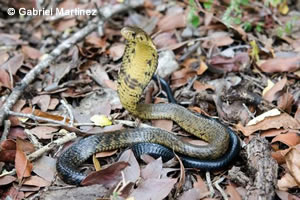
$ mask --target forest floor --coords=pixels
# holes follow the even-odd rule
[[[39,1],[32,0],[14,1],[1,0],[0,13],[0,148],[0,199],[125,199],[129,200],[164,199],[235,199],[300,199],[300,0],[268,0],[178,1],[148,0],[80,1],[65,0],[57,1]],[[85,136],[102,132],[108,132],[145,125],[149,125],[171,131],[188,142],[201,145],[205,142],[195,139],[170,120],[138,120],[122,107],[117,92],[117,78],[126,42],[119,31],[126,25],[142,27],[151,37],[159,53],[157,74],[168,82],[177,102],[194,112],[217,118],[237,133],[241,142],[241,152],[227,168],[211,172],[184,168],[178,158],[166,163],[145,155],[138,162],[130,148],[98,153],[86,162],[82,168],[88,172],[97,169],[98,173],[80,186],[67,185],[56,175],[56,158],[74,142]],[[147,103],[168,103],[167,98],[159,83],[152,81],[144,92]]]

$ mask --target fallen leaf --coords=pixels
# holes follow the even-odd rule
[[[272,152],[271,154],[272,158],[274,158],[277,162],[278,164],[282,164],[286,162],[285,157],[286,153],[290,150],[289,149],[285,149],[283,150],[279,150],[275,152]]]
[[[119,181],[121,176],[121,171],[125,169],[129,164],[126,162],[120,161],[122,162],[118,162],[114,163],[108,167],[99,171],[96,171],[89,174],[81,183],[81,185],[85,186],[95,184],[103,184],[105,185],[110,184],[113,182]]]
[[[44,112],[46,112],[50,103],[51,98],[50,95],[39,95],[41,96],[36,96],[32,99],[32,103],[33,105],[37,104],[41,109]]]
[[[12,87],[9,74],[6,72],[6,70],[0,68],[0,90],[3,86],[10,89],[12,88]]]
[[[248,126],[254,125],[258,123],[259,122],[263,121],[265,118],[279,115],[281,114],[279,110],[275,108],[275,109],[270,110],[256,117],[248,122],[247,125]]]
[[[276,58],[270,59],[266,61],[259,65],[257,66],[264,72],[270,73],[279,72],[293,72],[298,70],[299,68],[300,70],[300,63],[299,65],[300,59],[300,55],[296,56],[287,58]]]
[[[160,200],[164,199],[170,192],[177,181],[177,179],[163,178],[165,179],[148,179],[142,182],[137,188],[133,190],[132,194],[130,196],[136,198],[134,199],[143,200],[147,200],[151,199]]]
[[[279,135],[274,138],[273,139],[271,143],[273,143],[278,142],[278,141],[283,143],[290,147],[294,146],[300,143],[300,136],[295,132],[289,131],[288,133],[282,134]]]
[[[115,44],[110,47],[109,52],[110,55],[113,59],[113,61],[119,60],[122,56],[125,49],[125,44],[121,43],[117,43],[119,44]]]
[[[215,87],[208,84],[204,83],[201,82],[196,80],[195,82],[194,80],[193,87],[196,91],[197,92],[201,92],[205,90],[210,89],[214,91],[215,89]]]
[[[56,98],[51,98],[48,108],[50,110],[55,110],[56,106],[59,104],[59,100]]]
[[[53,158],[48,156],[42,156],[42,157],[35,161],[33,168],[33,172],[38,175],[44,179],[49,182],[51,182],[54,180],[56,171],[56,159]]]
[[[285,93],[281,96],[279,98],[277,102],[278,107],[283,110],[284,110],[288,113],[291,113],[292,108],[294,100],[293,95],[291,93],[287,92]]]
[[[153,161],[148,164],[147,164],[145,168],[141,170],[141,176],[143,179],[156,178],[160,178],[160,177],[162,170],[162,160],[160,156],[159,158]]]
[[[72,18],[70,19],[59,20],[56,24],[55,22],[54,26],[55,30],[59,31],[60,32],[65,31],[72,27],[77,25],[76,20],[76,18]]]
[[[186,27],[186,21],[187,23],[186,14],[182,12],[182,13],[171,14],[167,15],[160,19],[160,20],[157,25],[159,31],[163,32],[176,29],[177,28],[181,28]]]
[[[107,116],[103,115],[94,115],[89,119],[97,126],[101,126],[101,127],[105,126],[109,126],[112,125],[112,122]]]
[[[41,187],[45,187],[50,185],[51,183],[52,182],[47,181],[42,178],[38,176],[32,176],[28,178],[22,183],[25,185],[36,186]]]
[[[14,75],[16,75],[16,73],[20,68],[22,65],[24,61],[24,57],[23,54],[18,54],[16,55],[15,55],[7,61],[7,62],[0,66],[0,68],[5,69],[9,72],[13,74]]]
[[[156,36],[153,40],[154,43],[157,48],[158,49],[162,49],[162,48],[164,49],[173,45],[178,45],[176,40],[177,39],[173,38],[174,33],[166,32],[162,33],[161,33]]]
[[[285,155],[287,166],[291,175],[292,175],[296,182],[297,182],[298,186],[300,186],[300,147],[299,143],[297,146],[291,148],[289,152]]]
[[[114,155],[118,152],[117,148],[116,150],[108,151],[100,152],[96,154],[96,158],[100,158],[107,157]]]
[[[5,185],[7,185],[15,181],[17,179],[13,176],[8,175],[0,177],[0,186]]]
[[[277,185],[279,189],[283,191],[287,191],[290,188],[296,187],[297,185],[297,184],[294,178],[288,173],[286,173],[282,178],[278,180]]]
[[[248,53],[243,52],[239,52],[232,58],[228,58],[221,56],[218,55],[211,58],[207,60],[208,64],[212,67],[218,69],[216,70],[221,70],[225,72],[240,71],[244,71],[242,70],[246,69],[249,64],[250,60]]]
[[[262,131],[261,136],[264,137],[273,137],[279,135],[283,133],[287,133],[288,131],[289,130],[279,129],[270,129],[268,130]]]
[[[204,198],[202,197],[206,197],[201,193],[199,189],[195,188],[191,188],[193,189],[190,189],[184,192],[183,193],[179,198],[179,200],[198,200]]]
[[[266,92],[268,92],[275,84],[269,79],[267,79],[267,86],[263,89],[262,94],[262,96],[265,96]]]
[[[22,45],[22,50],[25,55],[30,58],[34,60],[39,58],[42,54],[39,50],[36,49],[29,46]]]
[[[32,167],[33,167],[29,160],[27,160],[27,158],[25,154],[22,150],[22,148],[20,140],[17,139],[16,144],[16,150],[15,165],[17,176],[19,181],[20,181],[24,178],[22,177],[27,177],[31,176]]]
[[[173,121],[171,120],[166,120],[162,119],[160,120],[151,120],[152,122],[152,126],[156,127],[169,131],[171,131],[173,126]]]
[[[49,139],[53,138],[53,134],[51,134],[58,131],[58,128],[54,127],[42,126],[37,126],[37,127],[30,129],[30,132],[37,136],[40,139]]]
[[[128,181],[135,183],[138,179],[140,176],[140,168],[138,163],[132,151],[133,150],[125,150],[127,151],[123,152],[118,161],[120,162],[121,161],[127,162],[129,165],[126,169],[123,170],[124,174],[125,180]]]
[[[272,101],[277,99],[279,97],[278,94],[281,90],[282,91],[285,86],[287,82],[287,80],[285,76],[284,78],[277,82],[271,89],[267,91],[263,97],[266,101],[272,102]]]
[[[208,36],[208,39],[203,42],[202,46],[205,48],[210,48],[212,46],[220,47],[223,46],[227,46],[233,43],[234,41],[231,37],[229,33],[228,32],[224,32],[218,31],[220,32],[214,32]]]
[[[240,125],[240,123],[236,125],[236,129],[240,131],[246,136],[248,136],[255,132],[259,130],[278,129],[283,127],[285,129],[291,129],[296,130],[300,129],[300,123],[289,115],[285,113],[281,113],[283,114],[271,117],[268,117],[264,119],[264,120],[254,125],[244,127],[241,123]]]
[[[290,193],[285,191],[275,190],[276,193],[281,200],[299,200],[299,197],[296,196],[291,194]]]
[[[231,184],[229,184],[228,186],[227,184],[226,191],[229,195],[229,197],[230,195],[229,200],[242,200],[242,197],[241,196],[236,189],[236,187],[235,187]]]

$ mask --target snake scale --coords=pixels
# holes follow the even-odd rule
[[[180,156],[185,166],[209,170],[221,168],[228,164],[239,152],[240,147],[239,140],[235,133],[230,129],[218,121],[211,118],[196,114],[179,105],[174,103],[160,104],[148,104],[140,103],[141,95],[156,71],[158,60],[158,56],[156,48],[150,37],[142,29],[135,27],[124,27],[121,31],[122,36],[126,39],[126,46],[121,66],[118,77],[118,85],[117,89],[121,103],[125,109],[135,116],[142,119],[169,119],[174,121],[186,131],[209,143],[203,146],[198,146],[185,142],[170,132],[157,128],[145,128],[127,129],[110,133],[102,133],[84,138],[74,144],[60,155],[57,161],[57,172],[64,182],[71,184],[79,184],[87,176],[78,170],[78,167],[94,153],[132,146],[136,155],[140,155],[144,153],[169,159],[174,156],[173,151],[177,152]]]

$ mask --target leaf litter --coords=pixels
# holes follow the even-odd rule
[[[219,120],[227,124],[238,132],[240,138],[247,144],[254,134],[268,138],[272,151],[272,156],[281,167],[282,171],[277,176],[278,183],[277,196],[282,199],[293,198],[299,194],[299,162],[300,98],[299,37],[299,24],[294,13],[299,13],[299,7],[283,0],[278,5],[262,4],[255,0],[245,6],[239,6],[240,15],[226,15],[230,10],[230,3],[220,2],[211,3],[194,1],[184,2],[175,1],[172,3],[161,1],[152,2],[146,0],[143,6],[126,14],[118,14],[113,17],[112,22],[106,22],[101,37],[96,31],[90,34],[73,48],[59,56],[47,70],[40,72],[37,78],[23,92],[13,111],[57,121],[61,124],[21,117],[10,116],[11,126],[6,138],[1,139],[0,170],[0,186],[5,185],[5,189],[0,191],[1,196],[19,199],[35,195],[43,189],[62,184],[55,175],[55,163],[59,146],[35,161],[29,161],[26,156],[36,150],[37,142],[42,146],[63,136],[66,130],[75,131],[79,136],[124,129],[125,125],[115,124],[115,120],[134,121],[133,117],[123,110],[116,91],[116,79],[124,48],[124,40],[118,30],[125,25],[138,25],[151,34],[160,54],[159,62],[161,66],[158,73],[170,84],[176,100],[195,112],[205,113],[211,116],[219,116]],[[183,168],[171,162],[172,169],[159,158],[142,156],[146,164],[139,163],[129,149],[120,155],[120,149],[115,151],[98,153],[101,170],[91,174],[84,184],[88,185],[96,183],[106,185],[118,198],[137,199],[209,199],[210,193],[208,189],[209,183],[204,178],[204,173]],[[16,16],[9,16],[3,11],[1,26],[0,43],[4,45],[0,54],[0,106],[22,79],[43,57],[45,53],[53,49],[72,34],[80,30],[86,23],[88,16],[72,17],[44,16],[34,17],[26,22]],[[224,176],[227,178],[222,187],[231,199],[245,199],[245,188],[233,182],[227,175],[230,166],[220,172],[212,172],[214,179]],[[189,142],[198,145],[203,143],[191,138],[174,123],[168,120],[155,120],[146,123],[175,132]],[[65,0],[53,6],[66,9],[77,8],[93,8],[92,4]],[[147,101],[156,103],[167,102],[158,83]],[[7,3],[7,7],[22,8],[36,8],[35,2],[26,4],[19,2]],[[247,167],[246,158],[242,152],[233,165]],[[112,198],[111,194],[101,187],[102,195]],[[31,132],[35,140],[31,140],[25,132],[25,128]],[[221,194],[217,192],[211,199],[221,199]],[[70,106],[69,111],[61,102],[62,98]],[[16,168],[16,175],[5,174]],[[85,193],[77,187],[72,192]],[[74,118],[74,126],[70,127],[71,118]],[[253,176],[249,171],[244,170],[247,176]],[[105,2],[97,2],[101,8]],[[20,190],[16,187],[16,183],[20,183]],[[123,4],[119,1],[110,4]],[[0,135],[5,131],[1,128]],[[92,166],[89,160],[87,166]]]

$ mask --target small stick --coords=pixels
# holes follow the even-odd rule
[[[39,149],[27,156],[28,160],[31,161],[32,161],[38,158],[44,154],[44,153],[49,151],[63,144],[75,139],[77,137],[75,133],[73,131],[72,133],[68,133],[64,136],[56,140],[51,142]]]
[[[29,139],[36,149],[39,149],[43,147],[43,146],[36,138],[31,132],[30,130],[26,129],[24,131],[27,135]]]
[[[66,109],[70,118],[70,119],[69,123],[71,127],[72,126],[74,125],[74,118],[71,108],[63,98],[60,102],[62,103],[62,104]]]
[[[214,184],[217,189],[218,189],[222,196],[224,200],[228,200],[228,196],[224,190],[223,190],[219,184],[220,183],[226,178],[224,176],[222,177],[215,182]]]
[[[1,138],[0,142],[1,140],[1,142],[7,139],[7,135],[8,136],[11,125],[11,124],[10,120],[5,120],[4,123],[4,128]]]
[[[210,175],[210,172],[208,171],[206,171],[206,181],[207,181],[210,193],[210,197],[213,197],[215,193],[215,191],[213,187]]]

